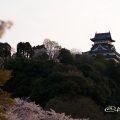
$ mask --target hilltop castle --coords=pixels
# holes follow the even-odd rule
[[[104,56],[106,60],[113,60],[117,62],[120,62],[120,55],[117,51],[116,53],[116,50],[113,44],[112,43],[116,41],[112,39],[111,34],[110,32],[106,33],[96,33],[94,37],[95,38],[89,39],[93,42],[95,43],[93,44],[91,49],[88,53],[92,56],[96,56],[96,55],[100,54]]]

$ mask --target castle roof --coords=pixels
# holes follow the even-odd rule
[[[96,33],[94,38],[91,39],[91,41],[96,42],[94,41],[98,41],[101,40],[99,41],[103,40],[101,41],[109,40],[110,42],[114,42],[116,41],[112,40],[111,33],[109,32],[105,33]]]

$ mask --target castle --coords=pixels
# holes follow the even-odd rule
[[[111,34],[112,33],[109,32],[105,33],[96,33],[94,37],[95,38],[89,39],[93,42],[95,43],[93,44],[91,49],[88,53],[90,54],[88,55],[94,56],[99,55],[99,54],[103,56],[105,56],[103,57],[107,60],[114,60],[116,62],[120,62],[120,55],[117,51],[116,53],[116,50],[113,44],[112,43],[116,41],[112,39]]]

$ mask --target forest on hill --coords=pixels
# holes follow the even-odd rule
[[[0,43],[0,64],[1,70],[5,70],[10,71],[11,76],[3,86],[1,86],[1,89],[11,94],[11,98],[16,98],[18,97],[22,99],[26,99],[29,101],[35,101],[35,103],[41,105],[44,110],[48,110],[52,109],[59,113],[66,113],[66,115],[70,115],[74,118],[88,118],[91,120],[118,120],[120,116],[119,112],[111,113],[107,113],[103,110],[109,106],[116,106],[116,107],[120,105],[120,63],[116,63],[113,61],[106,61],[103,56],[99,55],[95,57],[92,57],[84,53],[72,52],[66,48],[62,48],[57,42],[46,39],[42,45],[32,47],[29,42],[21,42],[17,44],[17,52],[11,55],[11,46],[7,43]]]
[[[0,43],[0,120],[76,120],[119,120],[120,116],[120,107],[119,109],[120,101],[120,64],[113,61],[106,61],[103,56],[99,55],[92,57],[85,53],[81,53],[78,51],[71,51],[65,48],[62,48],[57,42],[45,39],[42,45],[33,46],[28,42],[21,42],[17,44],[17,51],[13,54],[11,53],[12,49],[8,43]],[[0,39],[8,27],[9,29],[12,24],[10,21],[6,22],[0,20]],[[114,107],[114,112],[109,113],[105,112],[105,107],[112,106],[118,108],[117,111]]]

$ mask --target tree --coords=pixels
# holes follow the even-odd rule
[[[81,96],[79,97],[63,96],[58,96],[60,97],[56,97],[50,100],[47,104],[45,108],[46,110],[53,109],[57,112],[62,113],[60,112],[65,112],[68,116],[70,113],[72,117],[75,118],[86,118],[86,119],[88,118],[89,120],[93,119],[91,120],[107,120],[103,112],[102,110],[101,112],[100,106],[98,106],[95,102],[95,101],[90,98]]]
[[[6,81],[7,80],[10,78],[11,71],[7,70],[0,69],[0,86],[4,86],[3,85]]]
[[[71,54],[74,56],[77,54],[82,54],[82,52],[77,49],[74,48],[70,50]]]
[[[29,42],[23,43],[25,42],[21,42],[17,44],[17,56],[20,57],[31,58],[33,54],[33,51],[31,46]]]
[[[13,103],[12,99],[11,99],[9,94],[8,93],[4,91],[0,88],[0,120],[6,120],[4,116],[4,111],[5,113],[6,109],[8,109],[9,106]],[[7,80],[10,78],[11,72],[12,71],[4,70],[0,69],[0,86],[1,88],[6,81]]]
[[[34,53],[32,57],[33,59],[37,60],[41,60],[45,61],[48,60],[48,56],[49,57],[47,53],[47,51],[44,45],[39,45],[41,46],[37,45],[39,46],[34,46],[33,49]]]
[[[59,55],[58,58],[60,62],[65,64],[69,64],[73,63],[73,57],[69,50],[68,50],[64,48],[63,48],[59,51]]]
[[[0,43],[0,68],[3,68],[6,61],[7,62],[11,56],[11,46],[7,43]]]
[[[90,65],[93,61],[93,57],[92,57],[89,55],[82,53],[84,54],[76,54],[74,58],[75,62],[75,63],[79,64],[83,64],[90,63]]]
[[[29,102],[26,100],[24,100],[17,98],[15,100],[15,105],[9,110],[8,111],[6,114],[6,117],[10,120],[83,120],[81,119],[74,119],[69,116],[66,116],[65,113],[57,113],[53,110],[51,109],[50,111],[46,111],[42,109],[39,105],[37,105],[33,102]],[[83,119],[86,120],[88,119]]]
[[[10,95],[6,92],[5,92],[1,89],[3,85],[6,81],[7,80],[9,79],[11,75],[11,71],[6,70],[2,69],[0,69],[0,120],[6,120],[6,116],[5,118],[4,113],[5,113],[7,108],[8,108],[10,104],[12,104],[13,101],[12,100],[10,97]],[[0,57],[1,57],[5,60],[7,57],[11,55],[11,48],[9,44],[7,43],[0,43]],[[2,37],[6,30],[6,29],[11,27],[12,23],[9,21],[7,22],[0,20],[0,38]]]
[[[11,21],[6,21],[0,20],[0,37],[1,39],[4,33],[5,33],[6,29],[10,29],[13,24]]]
[[[45,39],[43,43],[44,44],[46,49],[47,49],[47,53],[49,57],[49,60],[53,59],[51,60],[57,60],[57,56],[59,55],[59,51],[61,48],[60,46],[57,42],[53,41],[49,40],[51,39]]]

